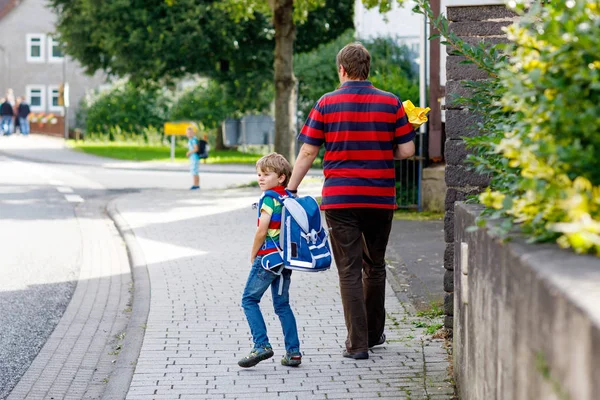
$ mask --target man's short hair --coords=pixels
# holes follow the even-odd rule
[[[342,64],[350,79],[366,80],[368,78],[370,70],[370,65],[371,57],[367,49],[359,42],[355,42],[347,45],[339,51],[336,58],[337,68]]]
[[[265,172],[275,172],[278,177],[284,174],[286,178],[282,184],[282,186],[286,187],[289,181],[291,174],[292,168],[289,162],[281,154],[275,153],[271,153],[265,156],[264,156],[257,161],[256,165],[256,169]]]

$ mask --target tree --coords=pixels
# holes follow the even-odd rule
[[[292,158],[293,132],[291,128],[295,81],[292,68],[292,58],[295,37],[299,39],[296,48],[304,51],[335,38],[352,25],[353,0],[225,0],[108,0],[100,2],[93,0],[50,0],[50,5],[57,14],[57,35],[64,46],[65,52],[78,60],[89,74],[101,70],[115,76],[126,76],[137,85],[152,82],[168,82],[194,73],[213,78],[234,88],[236,95],[244,94],[247,98],[245,104],[252,103],[254,95],[242,88],[251,87],[254,82],[271,80],[275,69],[276,107],[276,149]],[[296,20],[305,22],[296,31]],[[273,40],[276,49],[273,57]]]

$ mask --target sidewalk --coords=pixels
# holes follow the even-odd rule
[[[372,349],[369,360],[352,360],[341,357],[346,335],[335,267],[326,273],[312,274],[295,273],[291,291],[292,304],[297,317],[304,358],[300,368],[282,367],[279,361],[284,352],[279,322],[272,309],[270,295],[263,300],[263,310],[276,356],[249,369],[238,368],[237,361],[251,349],[251,337],[239,302],[249,268],[248,251],[255,228],[256,212],[251,207],[258,194],[257,190],[237,189],[226,192],[203,192],[199,195],[182,192],[148,192],[122,196],[111,205],[112,213],[126,239],[134,266],[135,296],[132,319],[148,305],[150,311],[143,331],[131,323],[127,334],[135,344],[135,335],[144,336],[138,359],[127,360],[137,353],[132,349],[118,360],[122,368],[109,381],[108,393],[127,393],[127,399],[312,399],[368,399],[381,397],[399,399],[450,399],[454,390],[447,380],[448,357],[442,341],[432,339],[421,329],[408,301],[399,301],[389,285],[386,290],[387,326],[387,345]],[[123,387],[123,376],[133,373],[130,387]],[[145,270],[148,274],[149,286],[143,283]]]

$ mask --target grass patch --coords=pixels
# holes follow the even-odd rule
[[[434,318],[444,316],[444,310],[441,303],[433,302],[431,302],[429,308],[425,310],[417,312],[417,316],[419,317]]]
[[[443,220],[445,214],[441,212],[435,212],[425,211],[419,212],[415,210],[400,209],[395,211],[394,215],[394,219],[397,220],[425,221],[436,221]]]
[[[111,142],[107,143],[81,142],[68,142],[69,146],[74,149],[89,154],[121,160],[138,161],[149,161],[170,162],[170,146],[145,145],[139,145],[128,143]],[[262,155],[251,153],[243,153],[236,150],[226,150],[220,151],[210,150],[210,156],[207,160],[207,164],[243,164],[254,165]],[[175,148],[175,162],[185,163],[190,161],[185,155],[188,149],[180,147]]]

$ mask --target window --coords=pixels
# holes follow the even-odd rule
[[[26,58],[28,62],[45,62],[44,45],[45,39],[44,35],[40,34],[27,34],[27,53]]]
[[[59,105],[59,85],[48,85],[48,111],[53,113],[57,115],[63,115],[64,110],[63,106]]]
[[[42,85],[26,85],[26,97],[29,104],[32,112],[46,112],[45,95],[45,87]]]
[[[48,58],[49,62],[62,62],[63,60],[63,55],[61,47],[60,49],[60,44],[61,43],[49,36],[48,39],[48,52],[49,56]]]

